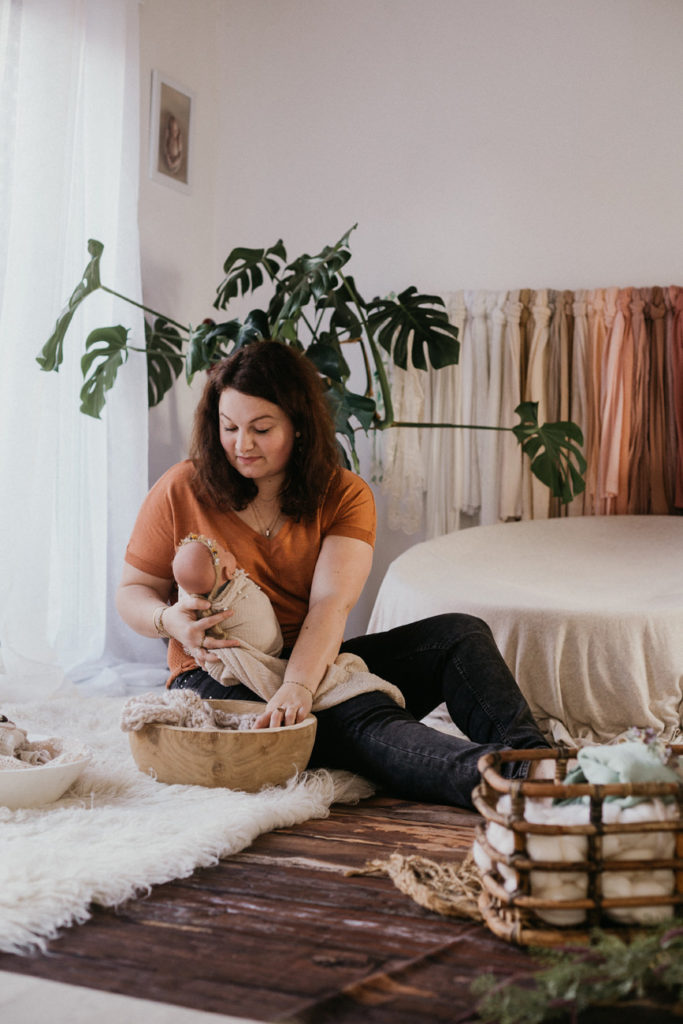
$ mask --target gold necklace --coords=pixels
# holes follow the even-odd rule
[[[268,540],[270,538],[271,534],[281,517],[281,510],[279,505],[274,518],[270,524],[266,526],[261,519],[255,501],[250,506],[253,512],[258,528],[258,532],[265,536]]]

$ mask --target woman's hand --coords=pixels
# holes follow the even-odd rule
[[[283,683],[268,703],[265,710],[255,721],[255,728],[273,728],[285,725],[292,725],[305,719],[312,709],[313,695],[301,685],[293,683]]]
[[[212,652],[222,648],[240,646],[240,640],[220,639],[207,635],[207,631],[212,627],[223,622],[235,613],[231,609],[204,617],[196,617],[196,613],[211,608],[210,602],[198,596],[185,595],[163,612],[163,623],[166,631],[180,643],[187,654],[193,658],[202,669],[221,660],[218,655]]]
[[[178,601],[163,608],[162,617],[165,631],[183,646],[184,650],[204,669],[220,661],[216,651],[222,648],[241,646],[238,640],[215,638],[207,635],[207,630],[224,621],[234,614],[232,610],[227,610],[202,618],[197,616],[198,612],[210,609],[210,602],[201,596],[181,594]],[[172,593],[173,580],[150,575],[125,563],[116,597],[119,614],[128,625],[143,636],[158,637],[156,616],[162,605],[166,605]]]

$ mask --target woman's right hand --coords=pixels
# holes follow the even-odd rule
[[[221,639],[207,635],[207,631],[212,627],[225,621],[235,613],[229,609],[204,617],[197,617],[196,612],[211,608],[210,602],[198,596],[184,595],[176,603],[163,612],[163,624],[166,631],[183,646],[184,650],[203,668],[220,660],[218,656],[211,652],[222,648],[240,646],[239,640]]]
[[[207,636],[207,630],[226,620],[234,613],[229,609],[203,618],[197,616],[197,612],[210,609],[210,602],[201,596],[181,593],[177,602],[171,605],[166,605],[172,591],[173,580],[147,574],[125,563],[116,598],[117,608],[123,620],[132,628],[143,636],[154,637],[158,636],[156,616],[161,605],[165,605],[162,613],[163,625],[167,633],[182,645],[186,651],[203,669],[220,660],[215,652],[220,648],[240,646],[239,640],[221,639]]]

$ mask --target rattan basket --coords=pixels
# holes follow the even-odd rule
[[[492,864],[489,870],[482,870],[481,912],[488,927],[499,937],[520,945],[549,946],[588,941],[595,926],[625,936],[640,924],[620,922],[614,918],[682,916],[683,912],[683,783],[642,783],[602,785],[565,783],[568,762],[578,754],[575,749],[561,748],[552,750],[507,750],[484,755],[477,764],[482,777],[473,794],[474,805],[486,821],[476,829],[476,842]],[[528,800],[588,797],[589,811],[586,824],[559,825],[540,824],[524,819]],[[606,797],[674,798],[666,820],[643,820],[635,822],[605,822]],[[670,891],[667,895],[607,896],[618,876],[608,873],[640,873],[632,878],[653,878],[652,872],[670,872]],[[664,834],[670,856],[644,859],[609,859],[610,835],[627,846],[638,839],[638,833]],[[584,837],[585,860],[534,859],[528,850],[537,836]],[[555,759],[555,780],[513,781],[502,776],[499,769],[505,762]],[[585,881],[585,897],[580,899],[551,899],[537,896],[538,891],[550,890],[565,871]],[[489,822],[505,828],[511,833],[512,852],[504,852],[490,842]],[[498,807],[501,796],[509,796],[509,809],[503,812]],[[672,746],[673,753],[683,754],[683,746]],[[557,924],[557,918],[576,922],[572,924]]]

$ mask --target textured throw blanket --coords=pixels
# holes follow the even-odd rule
[[[267,702],[273,697],[283,682],[287,663],[285,659],[269,656],[246,644],[242,646],[215,650],[221,663],[211,665],[208,670],[212,677],[227,686],[239,682],[247,686],[258,696]],[[338,655],[334,663],[329,666],[313,697],[312,712],[324,710],[365,692],[380,691],[387,693],[400,707],[405,707],[405,700],[400,690],[387,681],[369,672],[364,662],[357,655],[343,653]]]
[[[242,646],[216,650],[220,663],[210,666],[208,670],[214,679],[227,686],[237,683],[245,685],[266,702],[270,700],[282,684],[287,664],[286,660],[278,657],[282,648],[282,635],[270,601],[253,580],[242,570],[237,570],[232,580],[220,589],[220,580],[206,598],[211,601],[211,608],[200,614],[205,615],[228,609],[233,610],[233,615],[223,623],[211,629],[212,635],[239,639]],[[378,690],[386,693],[401,706],[405,708],[405,700],[400,690],[387,681],[369,672],[366,663],[356,655],[340,654],[328,669],[313,698],[312,711],[319,711],[328,708],[363,693]]]
[[[287,784],[253,794],[201,787],[159,784],[139,771],[131,757],[128,738],[118,727],[125,698],[67,696],[36,703],[3,703],[2,711],[30,735],[55,736],[71,742],[87,742],[93,757],[76,783],[59,801],[41,808],[11,811],[0,805],[0,951],[23,953],[42,948],[65,927],[88,920],[90,903],[113,907],[157,884],[190,875],[195,868],[207,866],[250,845],[260,833],[327,815],[333,802],[353,803],[373,793],[367,781],[346,772],[307,771]]]

